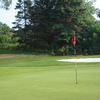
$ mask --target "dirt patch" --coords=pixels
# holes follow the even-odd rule
[[[20,55],[8,55],[10,56],[6,55],[8,56],[1,56],[0,59],[3,59],[14,58],[18,57]]]

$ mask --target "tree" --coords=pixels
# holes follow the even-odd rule
[[[7,25],[0,22],[0,48],[3,49],[7,48],[11,48],[11,47],[13,43],[12,44],[13,40],[12,38],[14,33],[12,31],[9,27],[8,25],[7,27]]]
[[[66,0],[62,0],[56,1],[54,0],[50,1],[48,0],[44,2],[42,1],[37,1],[36,3],[36,7],[38,10],[37,14],[37,18],[39,18],[38,22],[38,26],[39,30],[42,35],[42,39],[46,41],[47,41],[48,45],[52,44],[54,49],[55,47],[58,51],[60,47],[61,48],[65,47],[69,45],[70,36],[73,31],[77,33],[83,34],[81,31],[84,31],[84,34],[86,33],[85,31],[88,26],[94,19],[92,15],[95,11],[94,7],[90,6],[93,4],[90,2],[86,2],[83,0]],[[82,50],[87,49],[84,47],[89,47],[85,45],[84,45],[82,49]],[[89,20],[92,19],[92,21]],[[82,35],[84,36],[86,35]],[[52,47],[51,45],[50,47]],[[53,5],[50,5],[51,4]]]
[[[31,46],[32,48],[33,44],[35,48],[45,48],[49,50],[54,50],[55,52],[58,50],[67,46],[69,49],[70,44],[69,43],[70,37],[72,33],[72,32],[76,32],[79,36],[78,43],[80,43],[80,40],[84,38],[82,38],[82,36],[85,37],[85,39],[89,35],[85,36],[85,35],[89,25],[93,22],[94,22],[94,19],[92,15],[95,11],[95,10],[90,1],[89,2],[85,0],[34,0],[34,4],[28,5],[26,2],[30,1],[28,0],[24,0],[26,1],[24,3],[25,7],[21,12],[19,10],[17,17],[18,15],[19,20],[16,21],[17,25],[19,25],[19,24],[21,20],[23,23],[23,19],[27,21],[26,26],[25,23],[23,25],[21,24],[20,23],[21,33],[23,36],[25,32],[23,31],[27,29],[27,38],[26,43],[24,40],[25,45]],[[19,14],[22,14],[23,11],[25,13],[26,10],[26,17],[21,17],[21,19]],[[22,9],[24,7],[19,7]],[[80,45],[83,43],[81,41],[81,44]],[[17,26],[18,29],[19,26]],[[24,27],[22,26],[25,25]],[[21,37],[20,39],[22,40]],[[83,40],[82,41],[84,42]]]
[[[18,31],[16,32],[19,34],[16,34],[20,37],[18,41],[19,41],[20,45],[27,47],[29,43],[28,41],[30,41],[30,38],[29,38],[31,30],[30,29],[30,24],[31,24],[29,20],[31,19],[29,17],[31,16],[29,12],[31,11],[31,8],[32,4],[31,0],[25,0],[21,1],[19,0],[19,2],[17,4],[15,9],[19,11],[18,12],[16,16],[15,15],[16,19],[16,20],[17,21],[12,23],[15,24],[15,27],[12,28],[17,28]]]
[[[0,0],[0,7],[6,9],[8,9],[12,2],[12,0]]]
[[[1,21],[0,24],[0,34],[5,35],[11,36],[12,35],[10,27],[5,24],[4,25]]]
[[[97,11],[97,15],[100,19],[100,10]]]
[[[100,52],[100,21],[96,21],[92,26],[91,28],[92,38],[92,50],[93,54],[100,54],[99,50]]]

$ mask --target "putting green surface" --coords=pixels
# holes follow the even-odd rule
[[[68,62],[58,62],[55,60],[65,58],[71,58],[69,57],[54,57],[46,55],[15,55],[5,54],[7,55],[2,54],[0,60],[0,100],[99,100],[100,98],[100,62],[96,63],[77,63],[78,75],[78,84],[75,84],[75,72],[74,63]]]

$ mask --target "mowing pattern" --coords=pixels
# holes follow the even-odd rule
[[[55,60],[64,58],[71,58],[69,57],[54,57],[46,55],[36,55],[28,54],[30,55],[22,54],[3,54],[1,55],[0,64],[0,100],[99,100],[100,98],[100,62],[96,63],[79,63],[78,66],[78,83],[80,84],[75,84],[75,74],[74,63],[70,62],[58,62]]]

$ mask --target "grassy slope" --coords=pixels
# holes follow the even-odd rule
[[[46,55],[42,55],[24,54],[0,54],[0,100],[81,100],[99,100],[100,98],[100,63],[77,63],[78,69],[78,83],[80,84],[75,84],[75,76],[74,63],[62,62],[57,62],[56,60],[60,59],[73,58],[73,57],[62,56],[58,56],[54,57]],[[100,57],[100,55],[98,56],[91,56],[94,57]]]

